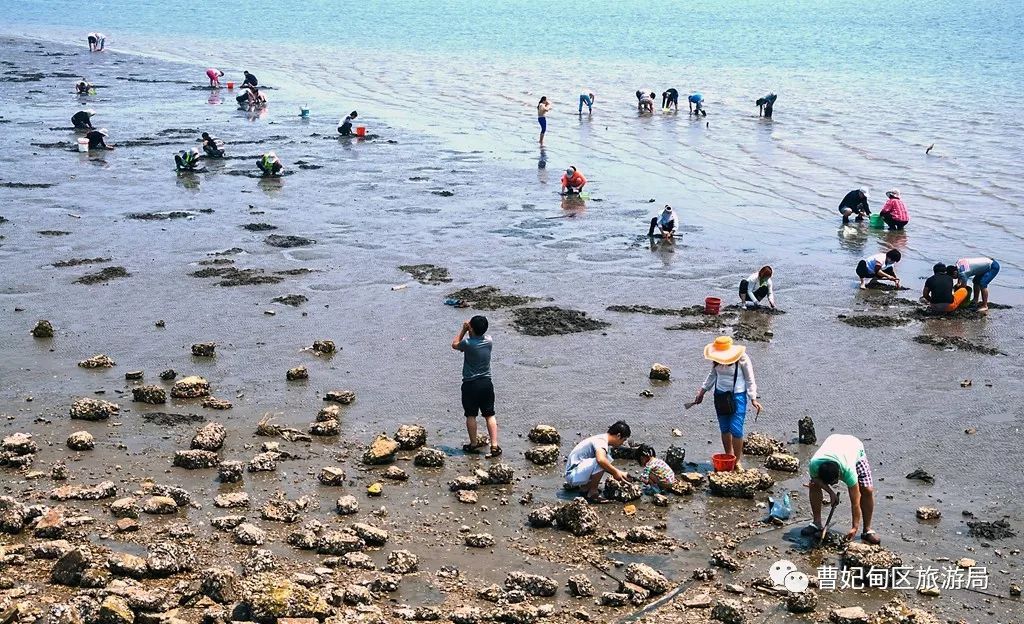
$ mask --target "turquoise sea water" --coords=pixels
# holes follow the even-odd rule
[[[1024,235],[1017,225],[1024,204],[1019,146],[1024,142],[1020,38],[1024,31],[1024,4],[1019,2],[881,1],[758,2],[746,0],[560,3],[396,0],[344,3],[319,0],[199,4],[170,0],[158,3],[111,1],[83,5],[66,0],[10,4],[0,20],[1,33],[82,44],[87,31],[103,31],[111,49],[195,64],[197,84],[205,67],[218,66],[238,82],[243,67],[282,89],[272,95],[272,116],[308,103],[314,122],[329,130],[345,110],[359,109],[367,125],[432,136],[456,150],[479,150],[503,164],[533,170],[541,160],[556,169],[571,163],[584,167],[598,195],[667,198],[704,227],[748,226],[769,240],[789,241],[798,227],[801,245],[828,252],[835,248],[836,203],[851,188],[868,185],[879,208],[886,188],[900,188],[913,218],[911,239],[898,244],[928,267],[933,260],[983,254],[999,257],[1004,267],[1001,285],[1020,290]],[[661,92],[668,87],[704,93],[710,114],[702,123],[675,115],[636,116],[634,90]],[[537,154],[535,106],[540,94],[552,99],[547,152]],[[759,120],[753,100],[771,90],[780,94],[774,122]],[[578,93],[597,92],[594,117],[576,117]],[[844,245],[841,231],[838,250],[854,255],[875,249]],[[822,231],[818,237],[802,232],[810,225]]]

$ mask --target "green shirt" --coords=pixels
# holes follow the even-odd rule
[[[826,461],[833,461],[839,466],[840,474],[840,480],[849,487],[856,487],[858,480],[855,467],[857,462],[867,456],[862,442],[854,436],[839,434],[834,434],[827,437],[808,463],[809,473],[812,478],[818,478],[819,467]]]

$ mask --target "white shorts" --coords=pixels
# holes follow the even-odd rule
[[[566,469],[565,477],[568,484],[574,487],[578,487],[587,484],[594,475],[598,473],[603,472],[603,468],[598,464],[596,458],[588,458],[581,461],[575,465]]]

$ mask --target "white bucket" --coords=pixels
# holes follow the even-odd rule
[[[89,140],[86,138],[80,138],[77,140],[78,152],[88,152],[88,148]]]

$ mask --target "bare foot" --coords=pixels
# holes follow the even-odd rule
[[[986,305],[982,305],[984,306],[979,306],[977,309],[978,312],[987,312],[989,309],[990,308]]]
[[[865,284],[863,283],[862,282],[859,286],[860,289],[865,289],[867,288]]]

